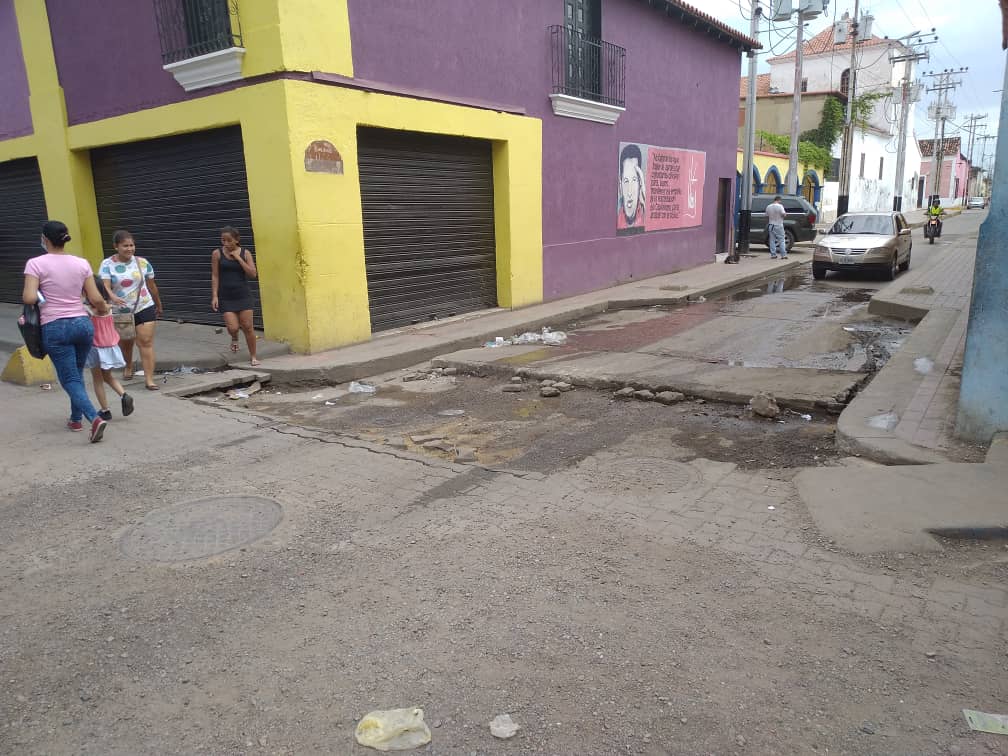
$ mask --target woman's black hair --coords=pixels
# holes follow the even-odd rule
[[[114,246],[117,246],[124,241],[128,239],[134,239],[133,235],[129,231],[124,229],[119,230],[115,231],[112,238]]]
[[[105,301],[108,302],[110,301],[110,296],[108,290],[103,281],[98,275],[94,275],[93,278],[97,288],[100,294]]]
[[[232,236],[236,241],[240,241],[240,233],[236,227],[230,226],[224,226],[220,232],[222,235],[226,234]]]
[[[71,241],[71,237],[65,224],[59,221],[53,220],[48,220],[43,224],[42,231],[42,235],[52,243],[55,247],[60,248]]]

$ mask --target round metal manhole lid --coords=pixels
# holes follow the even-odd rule
[[[123,535],[120,541],[120,548],[125,555],[139,560],[157,562],[182,562],[214,556],[250,543],[270,533],[282,520],[282,507],[276,502],[267,498],[252,496],[225,496],[208,498],[148,513],[141,522]]]
[[[596,486],[615,493],[629,493],[639,496],[652,496],[680,492],[698,484],[703,480],[699,470],[690,465],[661,457],[636,456],[632,457],[602,460],[583,470]]]

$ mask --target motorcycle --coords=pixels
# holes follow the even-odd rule
[[[931,244],[934,244],[935,239],[941,235],[941,222],[939,218],[935,217],[929,217],[924,227],[924,234]]]

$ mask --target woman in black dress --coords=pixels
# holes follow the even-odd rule
[[[240,234],[236,228],[228,226],[221,229],[221,246],[212,252],[212,309],[222,313],[231,341],[231,353],[238,353],[238,330],[244,332],[252,366],[258,366],[256,335],[253,329],[253,302],[248,280],[257,278],[257,268],[251,251],[240,247]]]

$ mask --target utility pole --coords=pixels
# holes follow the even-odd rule
[[[940,199],[940,188],[941,172],[944,159],[945,123],[947,119],[955,116],[955,106],[948,103],[948,92],[953,91],[961,84],[961,80],[952,80],[954,75],[965,72],[968,68],[961,68],[957,70],[945,69],[941,72],[929,72],[926,76],[938,82],[926,91],[937,93],[935,102],[929,108],[929,115],[935,122],[935,136],[933,144],[932,192],[929,196],[929,206],[934,199]]]
[[[853,18],[850,22],[851,54],[850,61],[844,136],[842,154],[840,182],[837,213],[838,217],[847,213],[849,208],[854,124],[853,123],[853,111],[856,88],[857,72],[857,60],[856,56],[859,30],[859,0],[855,0]]]
[[[798,145],[800,129],[800,115],[803,75],[804,22],[815,18],[824,12],[829,0],[797,0],[793,11],[791,0],[776,0],[773,21],[789,21],[793,12],[797,12],[796,58],[795,62],[792,115],[789,154],[789,166],[785,180],[784,193],[797,195],[800,191],[801,179],[798,166]]]
[[[976,135],[976,124],[980,121],[986,118],[986,115],[979,115],[975,114],[968,117],[970,124],[969,130],[970,134],[969,147],[968,151],[969,171],[967,178],[966,187],[964,198],[968,198],[974,194],[970,191],[974,169],[973,160],[973,155],[974,143]]]
[[[892,63],[906,63],[904,75],[900,83],[901,101],[896,173],[894,183],[893,208],[894,212],[902,212],[902,206],[908,120],[910,107],[920,99],[920,85],[913,80],[913,66],[915,62],[929,59],[929,52],[922,47],[932,43],[938,39],[926,40],[920,37],[920,32],[915,32],[902,38],[911,52],[889,58]]]
[[[983,135],[978,138],[978,140],[983,142],[981,161],[981,168],[982,172],[989,172],[986,167],[987,163],[987,143],[991,140],[996,140],[998,135],[992,134],[989,135]],[[992,175],[987,183],[989,187],[992,183]]]
[[[745,139],[742,178],[742,195],[739,216],[739,238],[735,254],[725,259],[729,263],[738,263],[740,254],[749,252],[751,220],[753,164],[753,155],[755,147],[755,121],[757,65],[756,50],[750,50],[748,54],[749,58],[748,75],[748,86],[745,119]],[[752,5],[750,37],[755,40],[759,33],[759,21],[762,11],[760,0],[753,0]]]

